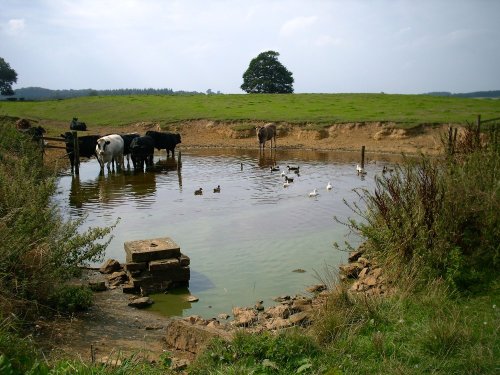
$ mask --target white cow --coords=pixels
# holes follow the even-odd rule
[[[113,134],[102,137],[97,140],[96,151],[97,157],[101,167],[102,172],[104,169],[104,164],[107,164],[108,173],[112,170],[110,168],[110,164],[113,160],[117,163],[117,168],[121,169],[123,165],[124,142],[122,137],[117,134]]]

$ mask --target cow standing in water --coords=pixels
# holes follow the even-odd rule
[[[104,165],[107,165],[108,172],[111,172],[110,164],[115,161],[118,169],[123,168],[123,161],[124,143],[123,138],[117,134],[113,134],[102,137],[97,140],[96,151],[97,157],[101,167],[101,171],[104,172]]]
[[[276,125],[273,123],[269,123],[267,124],[266,124],[262,127],[257,127],[256,130],[257,135],[259,142],[259,149],[260,149],[264,150],[265,142],[269,140],[271,141],[271,149],[273,146],[273,139],[274,141],[274,146],[276,149]]]
[[[172,157],[175,157],[174,153],[176,145],[181,143],[181,135],[178,133],[169,133],[154,131],[147,131],[145,135],[151,137],[154,141],[154,147],[159,150],[165,149],[167,154],[167,159],[172,152]]]

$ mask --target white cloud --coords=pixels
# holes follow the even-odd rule
[[[318,16],[311,16],[307,17],[297,17],[292,19],[288,21],[283,24],[280,30],[280,35],[285,36],[291,36],[299,32],[303,31],[313,24],[318,20]]]
[[[342,44],[342,39],[337,37],[334,37],[330,35],[320,35],[315,41],[315,45],[322,47],[325,46],[338,46]]]
[[[11,35],[16,35],[22,32],[25,28],[25,20],[23,19],[10,19],[7,23],[6,32]]]

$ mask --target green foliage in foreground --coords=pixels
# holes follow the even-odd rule
[[[438,279],[446,280],[449,286],[460,291],[480,288],[494,278],[500,262],[500,147],[496,140],[496,129],[491,129],[489,144],[481,144],[470,127],[446,159],[430,159],[423,157],[417,162],[407,162],[397,168],[390,176],[377,179],[375,192],[362,191],[360,195],[366,204],[366,210],[354,209],[365,220],[359,223],[351,220],[351,226],[367,240],[367,247],[372,255],[389,265],[395,279],[406,273],[415,283]]]
[[[500,101],[417,95],[361,94],[253,94],[249,95],[140,96],[90,97],[54,101],[34,102],[0,102],[0,115],[5,115],[42,120],[69,122],[73,117],[77,117],[89,126],[126,125],[144,121],[154,121],[166,126],[166,124],[201,119],[229,122],[252,121],[269,121],[286,122],[300,125],[307,124],[326,125],[336,123],[376,121],[392,121],[403,127],[409,127],[420,124],[451,123],[463,123],[474,120],[479,113],[484,119],[500,117]]]
[[[500,353],[497,328],[500,321],[499,298],[498,292],[459,300],[454,298],[442,283],[432,283],[422,292],[382,299],[350,296],[345,289],[333,293],[319,321],[305,334],[293,331],[275,336],[268,334],[258,335],[240,334],[233,343],[214,342],[190,368],[189,374],[419,374],[425,373],[446,374],[493,374],[496,370],[496,359]]]

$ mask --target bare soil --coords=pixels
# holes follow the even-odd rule
[[[138,310],[128,306],[129,295],[122,293],[121,288],[95,293],[95,305],[87,312],[71,317],[60,317],[52,321],[41,320],[35,329],[35,339],[40,343],[48,359],[67,358],[80,358],[88,362],[93,358],[97,361],[104,357],[116,358],[133,355],[138,355],[153,360],[158,360],[163,351],[168,350],[163,339],[165,335],[165,326],[168,319],[143,310]],[[437,154],[441,149],[441,137],[448,125],[419,126],[410,130],[404,130],[396,127],[392,124],[378,123],[355,123],[333,125],[320,131],[278,123],[277,147],[320,150],[336,150],[359,151],[362,145],[366,147],[367,152],[409,154]],[[254,129],[236,131],[236,124],[230,124],[201,120],[171,126],[168,130],[181,132],[182,142],[179,148],[200,147],[224,147],[257,148],[258,144]],[[114,129],[110,127],[90,128],[88,134],[102,134],[136,132],[142,134],[151,129],[159,130],[158,124],[144,122]],[[63,149],[47,149],[45,159],[47,163],[61,167],[67,166],[68,162]],[[47,124],[48,136],[55,137],[67,130],[67,124],[53,124]],[[175,353],[177,357],[193,357],[188,353]]]

